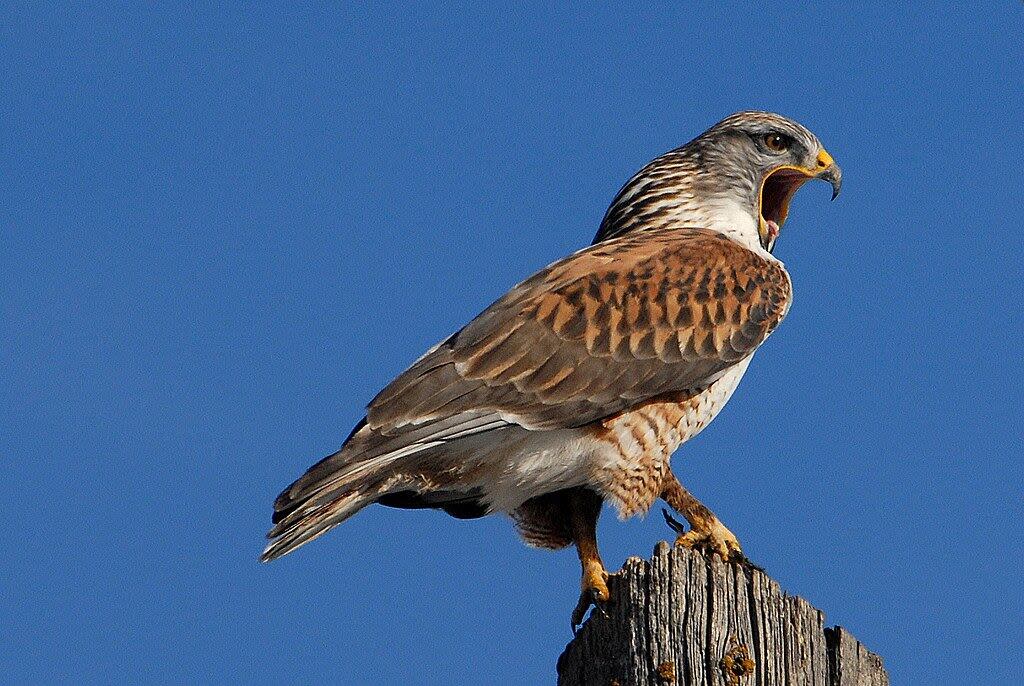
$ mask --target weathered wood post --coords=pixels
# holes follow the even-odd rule
[[[604,615],[595,611],[558,660],[558,684],[565,686],[888,686],[889,680],[880,658],[869,651],[841,627],[824,628],[824,614],[799,597],[786,595],[775,581],[759,570],[748,565],[723,563],[719,558],[659,543],[650,562],[631,557],[609,583],[613,599]]]

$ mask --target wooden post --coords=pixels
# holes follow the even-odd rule
[[[609,583],[612,599],[605,615],[595,610],[558,660],[558,684],[567,686],[889,686],[888,677],[881,660],[840,627],[824,628],[824,614],[799,597],[786,595],[775,581],[758,569],[747,565],[723,563],[719,558],[662,543],[658,545],[650,562],[630,557],[620,572],[611,576]]]

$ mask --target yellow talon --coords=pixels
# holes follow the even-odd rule
[[[706,549],[717,555],[724,561],[742,557],[742,550],[738,540],[735,535],[716,518],[700,522],[701,526],[692,528],[684,533],[681,532],[682,526],[665,512],[666,519],[672,528],[682,533],[676,538],[675,545],[681,545],[688,549]]]
[[[606,602],[610,596],[607,584],[608,573],[602,569],[598,568],[592,568],[587,571],[582,580],[581,587],[581,593],[590,595],[596,602]]]
[[[581,581],[581,593],[577,604],[572,614],[571,620],[574,635],[578,626],[582,624],[584,617],[591,606],[595,606],[604,614],[604,604],[608,602],[610,595],[607,583],[608,574],[599,563],[592,565],[587,565]]]

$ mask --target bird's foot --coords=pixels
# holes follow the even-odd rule
[[[667,510],[663,508],[663,514],[669,526],[680,535],[675,540],[675,545],[681,545],[688,549],[695,549],[711,552],[718,555],[724,561],[745,561],[738,538],[716,518],[703,522],[687,531],[684,525],[669,514]]]
[[[574,635],[586,616],[588,610],[593,606],[602,614],[606,614],[605,607],[610,597],[607,581],[608,573],[602,568],[596,568],[587,571],[584,575],[581,584],[581,593],[577,604],[571,616],[572,628]]]

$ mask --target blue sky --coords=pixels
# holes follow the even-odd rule
[[[1022,636],[1021,295],[1021,154],[1024,149],[1024,4],[1007,0],[970,5],[816,3],[754,8],[747,3],[668,3],[618,12],[598,3],[554,10],[548,4],[416,6],[383,10],[213,8],[133,10],[92,7],[6,8],[0,34],[0,231],[0,449],[6,460],[1,655],[11,682],[551,683],[578,588],[576,556],[525,549],[502,517],[461,523],[436,513],[370,508],[322,540],[269,567],[256,563],[275,494],[310,463],[339,446],[369,398],[398,371],[528,273],[589,242],[614,191],[642,164],[737,109],[770,109],[799,119],[818,135],[845,170],[844,195],[831,204],[824,184],[800,192],[776,251],[792,273],[796,302],[720,418],[673,459],[678,474],[739,536],[750,558],[883,655],[896,683],[1013,683]],[[670,536],[659,515],[621,524],[606,511],[598,535],[610,567]]]

